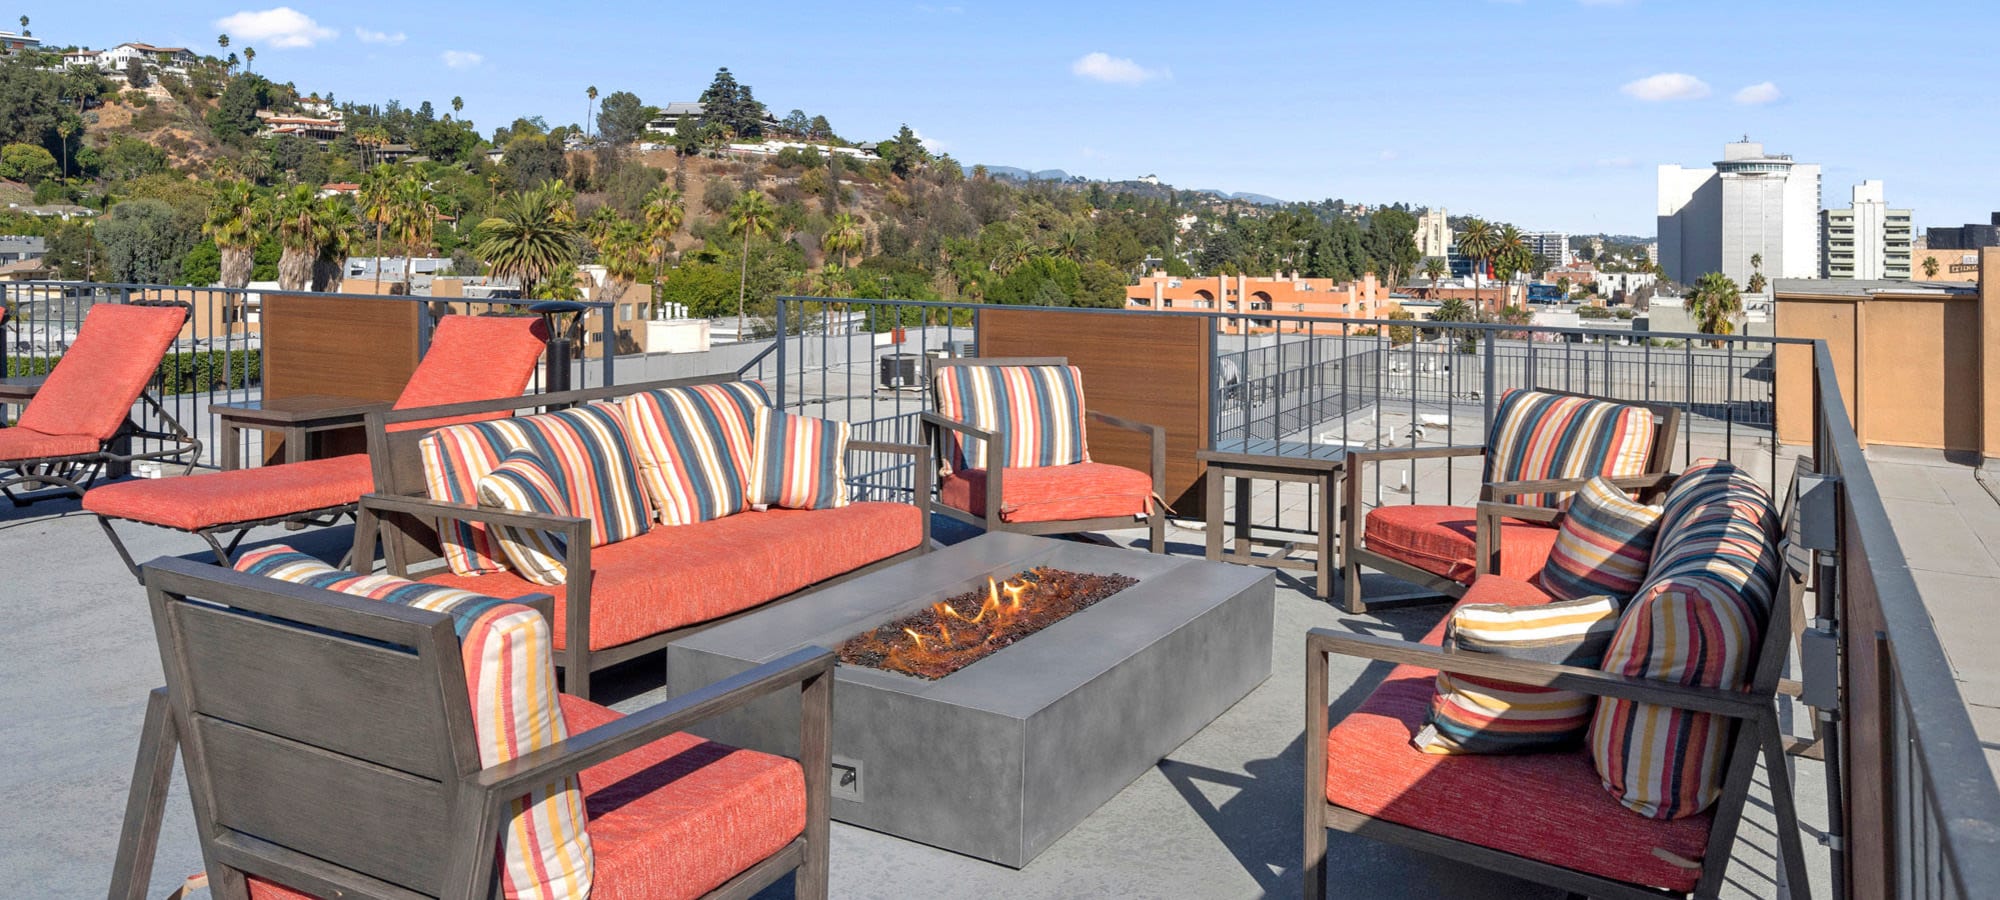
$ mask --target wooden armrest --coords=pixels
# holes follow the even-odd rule
[[[1489,517],[1496,520],[1503,517],[1542,523],[1553,524],[1561,518],[1563,511],[1558,509],[1482,500],[1475,505],[1476,517],[1483,524]]]
[[[1098,422],[1114,428],[1147,434],[1158,433],[1163,433],[1164,429],[1160,426],[1136,421],[1093,410],[1086,410],[1086,418],[1090,421]]]
[[[1466,457],[1484,455],[1485,451],[1484,445],[1426,448],[1347,449],[1346,459],[1350,467],[1357,467],[1363,463],[1387,461]]]
[[[361,496],[358,508],[377,513],[390,512],[490,525],[508,526],[550,531],[561,531],[573,539],[580,538],[588,545],[589,532],[576,529],[588,529],[589,522],[583,518],[508,510],[492,507],[451,503],[423,498],[374,493]]]
[[[1508,497],[1528,494],[1570,492],[1579,490],[1591,479],[1586,478],[1501,482],[1490,483],[1482,486],[1480,498],[1484,500],[1497,500]],[[1674,473],[1651,473],[1634,476],[1622,476],[1607,478],[1610,483],[1628,491],[1648,493],[1669,488],[1679,476]]]
[[[1438,647],[1381,637],[1343,633],[1318,628],[1308,631],[1308,669],[1324,671],[1326,655],[1335,654],[1392,663],[1413,665],[1454,674],[1493,679],[1518,684],[1570,690],[1591,695],[1660,705],[1695,712],[1745,719],[1767,715],[1767,702],[1743,691],[1691,687],[1664,681],[1613,674],[1599,670],[1517,659],[1476,652],[1448,652]]]
[[[510,799],[540,784],[572,774],[641,747],[653,741],[749,703],[791,685],[805,686],[814,679],[831,678],[835,659],[832,651],[810,646],[673,700],[665,701],[569,738],[555,745],[480,771],[470,777],[490,801]],[[830,728],[808,737],[824,741],[830,737]]]
[[[989,431],[980,429],[962,422],[946,418],[932,411],[920,412],[920,421],[927,425],[953,431],[974,439],[991,443],[1001,439],[1003,433],[998,430]]]

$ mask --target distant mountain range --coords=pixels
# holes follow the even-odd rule
[[[987,165],[986,169],[990,176],[1019,181],[1044,181],[1069,182],[1073,177],[1064,170],[1056,169],[1033,171],[1011,166]],[[1287,202],[1267,195],[1244,192],[1233,192],[1211,189],[1201,189],[1194,192],[1209,194],[1220,198],[1262,205],[1280,206]],[[1139,185],[1143,183],[1135,179],[1123,179],[1115,181],[1103,179],[1086,179],[1095,182],[1106,184]]]

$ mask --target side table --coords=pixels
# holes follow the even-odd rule
[[[1329,599],[1341,568],[1338,556],[1339,495],[1344,479],[1346,450],[1341,447],[1269,440],[1233,441],[1198,451],[1197,459],[1206,464],[1206,559],[1282,569],[1313,570],[1317,597]],[[1303,543],[1252,537],[1251,528],[1251,490],[1256,480],[1306,484],[1318,487],[1311,512],[1315,526],[1310,546],[1316,557],[1310,561],[1291,557]],[[1225,550],[1224,478],[1235,478],[1234,505],[1235,523],[1229,544]],[[1255,551],[1259,546],[1277,548],[1275,553],[1259,556]]]
[[[311,434],[361,425],[368,413],[389,408],[390,403],[349,397],[318,395],[307,395],[242,404],[213,404],[209,410],[219,417],[221,465],[224,470],[241,468],[241,431],[248,429],[279,432],[285,441],[285,463],[300,462],[309,458],[309,442]]]

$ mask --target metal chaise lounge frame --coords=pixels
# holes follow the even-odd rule
[[[368,441],[377,490],[360,498],[351,559],[364,570],[379,548],[390,574],[411,578],[411,566],[435,558],[437,524],[443,520],[524,527],[564,533],[567,546],[563,615],[567,646],[556,650],[557,666],[564,671],[564,692],[588,699],[594,672],[664,648],[674,641],[923,554],[931,548],[930,498],[925,490],[912,490],[912,501],[921,518],[921,541],[913,548],[738,612],[594,651],[589,648],[592,573],[589,523],[582,518],[546,516],[428,499],[418,445],[425,431],[391,431],[394,425],[417,420],[559,409],[585,403],[620,398],[651,390],[740,380],[735,375],[722,374],[572,390],[510,399],[371,413],[367,418]],[[910,456],[919,480],[930,464],[927,446],[850,440],[847,450]]]
[[[202,849],[217,898],[245,898],[249,874],[320,896],[483,898],[500,896],[496,847],[507,802],[537,785],[577,773],[770,695],[796,690],[801,700],[800,764],[804,773],[806,823],[802,835],[704,896],[709,900],[744,900],[791,871],[800,898],[825,898],[828,870],[832,653],[811,647],[570,737],[558,744],[496,766],[481,769],[457,637],[450,616],[164,557],[143,568],[168,683],[149,698],[108,896],[116,900],[143,900],[147,895],[176,754],[182,753]],[[287,772],[297,795],[318,798],[347,825],[325,831],[282,818],[249,773]],[[274,676],[295,691],[310,682],[322,704],[306,710],[272,697],[254,674],[275,644],[286,647],[283,671]],[[442,889],[423,894],[377,876],[390,871],[416,872]],[[553,600],[544,593],[516,599],[547,616]]]
[[[1340,530],[1341,564],[1344,570],[1343,603],[1346,612],[1359,614],[1367,611],[1361,588],[1361,571],[1364,566],[1417,586],[1419,590],[1378,600],[1384,602],[1463,597],[1469,585],[1366,548],[1362,472],[1367,464],[1393,461],[1444,460],[1487,455],[1484,435],[1479,445],[1420,448],[1390,448],[1347,451]],[[1538,393],[1598,400],[1647,409],[1656,415],[1655,435],[1643,475],[1609,479],[1627,490],[1642,490],[1645,497],[1658,492],[1657,477],[1670,469],[1682,410],[1666,403],[1631,401],[1573,392],[1531,388]],[[1578,490],[1587,479],[1481,483],[1479,502],[1498,502],[1510,497],[1541,492]],[[1476,531],[1475,561],[1482,564],[1499,558],[1499,530],[1490,533],[1483,526]],[[1508,516],[1547,525],[1555,515],[1517,516]],[[1468,519],[1477,519],[1476,507],[1465,507]]]
[[[0,467],[13,473],[0,481],[0,493],[21,508],[48,497],[24,497],[15,492],[54,487],[79,498],[101,477],[107,465],[156,460],[185,459],[183,474],[191,472],[199,459],[202,443],[177,420],[158,397],[149,377],[147,385],[141,388],[137,397],[164,423],[165,431],[147,430],[134,423],[128,415],[112,436],[100,440],[98,447],[90,452],[0,460]],[[135,439],[168,441],[170,446],[157,450],[134,452],[119,450]],[[167,301],[133,301],[120,306],[180,309],[184,320],[190,305]],[[156,360],[153,368],[156,373],[161,360]],[[58,368],[69,357],[57,361]]]
[[[990,455],[984,488],[985,506],[983,516],[942,503],[935,504],[936,512],[989,532],[1005,531],[1033,535],[1059,535],[1118,530],[1134,527],[1131,515],[1055,521],[1009,522],[1002,518],[1006,466],[1003,459]],[[1149,470],[1152,483],[1147,520],[1150,553],[1165,554],[1165,506],[1166,436],[1163,428],[1086,408],[1086,421],[1147,436],[1149,447]],[[948,459],[944,432],[954,432],[965,440],[982,442],[990,447],[1005,447],[1005,429],[984,430],[945,417],[932,409],[920,413],[926,443],[936,460]],[[934,385],[937,369],[964,366],[1069,366],[1067,357],[982,357],[978,358],[926,358],[926,383]],[[929,476],[934,490],[942,485],[943,471],[935,466]]]

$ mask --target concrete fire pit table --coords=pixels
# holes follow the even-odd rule
[[[1138,583],[938,681],[845,664],[837,668],[834,696],[833,819],[1019,868],[1265,680],[1271,672],[1274,578],[1268,571],[1008,533],[991,533],[691,636],[668,647],[669,690],[685,693],[805,646],[835,647],[856,634],[1036,566],[1137,578]],[[695,729],[700,735],[738,746],[796,755],[797,696],[778,695]]]

